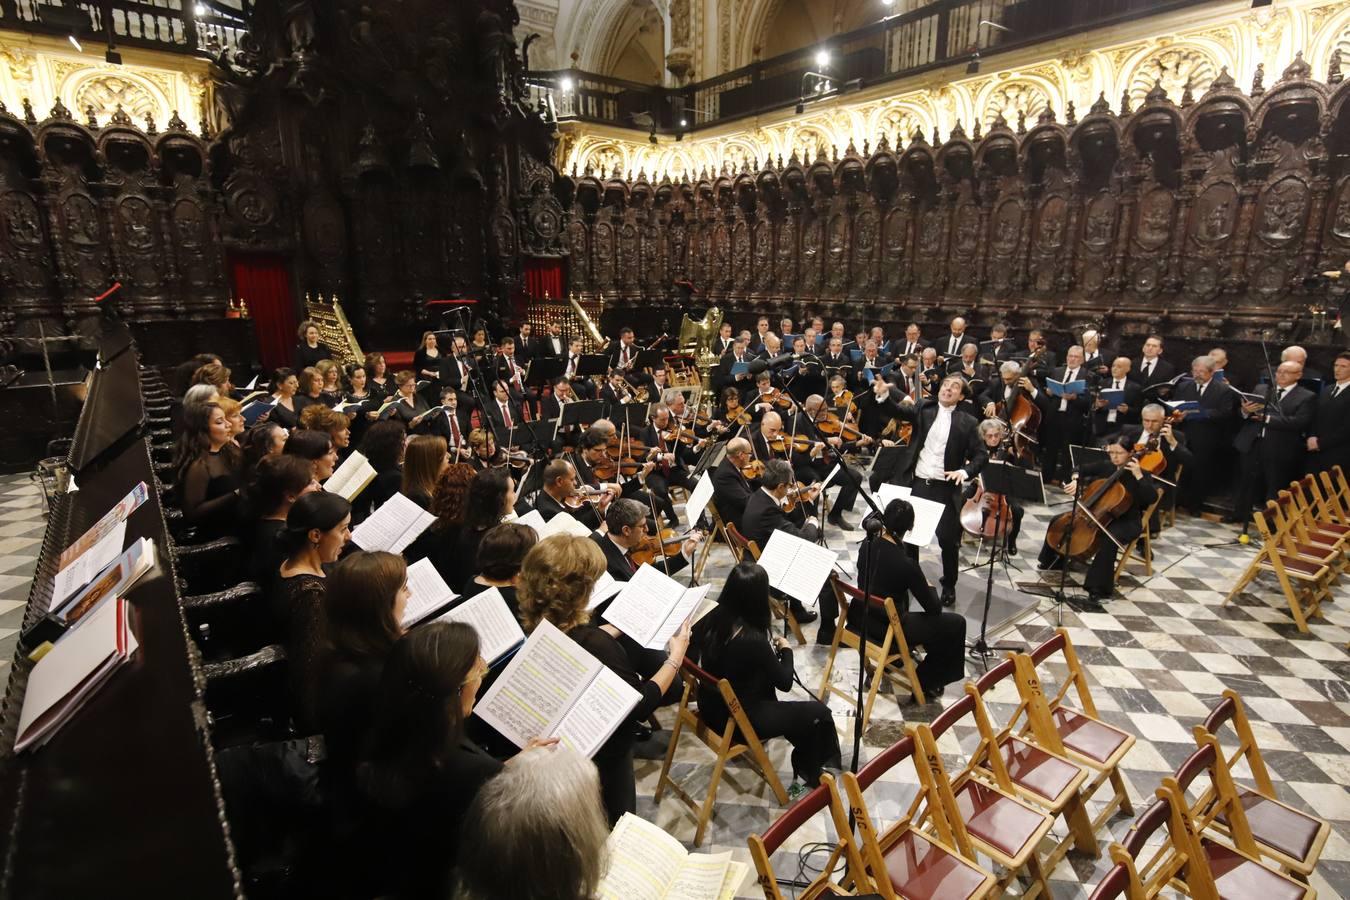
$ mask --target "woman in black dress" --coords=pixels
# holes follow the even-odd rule
[[[690,631],[686,622],[667,644],[667,659],[648,680],[640,677],[611,627],[592,624],[586,607],[593,587],[606,566],[604,555],[595,542],[586,537],[556,535],[539,542],[526,554],[517,588],[524,629],[529,632],[546,619],[642,694],[642,699],[593,758],[600,775],[603,800],[611,826],[626,812],[636,811],[636,793],[633,749],[636,725],[651,715],[662,703],[663,697],[677,678],[689,643]]]
[[[728,680],[760,740],[785,735],[793,747],[791,758],[795,779],[788,793],[793,800],[817,786],[823,769],[840,767],[840,747],[830,709],[818,700],[778,700],[777,691],[791,691],[794,671],[793,654],[787,639],[770,634],[772,616],[767,572],[754,562],[742,562],[730,572],[716,606],[694,627],[692,643],[700,665],[717,677]],[[730,714],[718,690],[700,686],[698,701],[699,711],[715,729],[723,729]]]
[[[942,696],[946,684],[964,680],[966,619],[957,613],[944,611],[936,593],[926,579],[918,563],[897,540],[914,526],[914,513],[912,505],[903,499],[894,499],[887,505],[883,517],[885,527],[880,537],[863,543],[858,558],[859,579],[865,584],[870,566],[872,595],[878,597],[889,597],[894,600],[905,639],[910,647],[923,646],[926,655],[916,668],[924,694],[929,700]],[[849,608],[848,628],[860,634],[866,624],[868,640],[877,643],[883,639],[887,623],[884,610],[853,604]],[[923,611],[911,610],[911,596]],[[875,546],[875,558],[868,550]]]
[[[322,650],[326,643],[326,618],[324,610],[326,579],[325,567],[336,562],[350,537],[350,504],[340,496],[320,491],[301,496],[290,509],[280,545],[286,557],[277,572],[271,595],[274,622],[287,653],[287,667],[292,718],[300,735],[316,734],[319,727],[320,669]]]
[[[443,360],[441,351],[438,347],[436,333],[427,330],[422,336],[421,344],[414,355],[413,368],[416,380],[431,382],[429,391],[433,397],[439,393],[440,369]]]
[[[388,376],[386,359],[382,353],[372,352],[366,354],[364,366],[367,376],[367,386],[372,398],[385,399],[393,394],[393,385]]]
[[[317,368],[308,367],[301,370],[298,375],[299,392],[294,399],[294,403],[297,414],[303,413],[304,409],[312,405],[326,405],[323,396],[323,389],[324,377]]]
[[[460,571],[457,561],[459,537],[464,524],[469,487],[475,475],[475,470],[466,463],[451,463],[441,474],[437,482],[430,510],[438,519],[426,530],[430,537],[428,555],[437,571],[450,583],[449,575]]]
[[[361,890],[359,896],[444,897],[464,815],[480,788],[502,770],[502,765],[463,733],[488,666],[481,657],[477,632],[468,624],[435,622],[417,627],[398,640],[389,655],[378,688],[374,722],[366,737],[356,776],[365,811],[364,822],[368,842],[360,854],[377,884],[375,890]],[[526,749],[556,745],[556,739],[528,742]]]
[[[445,438],[433,435],[416,435],[408,442],[405,451],[401,492],[424,509],[430,510],[437,483],[450,462]]]
[[[370,426],[362,442],[360,450],[377,474],[375,479],[356,496],[354,503],[354,521],[359,522],[399,491],[402,479],[402,468],[406,439],[406,430],[401,421],[395,419],[376,422]]]
[[[313,366],[321,360],[331,358],[331,352],[328,347],[320,343],[320,333],[317,324],[309,319],[300,324],[297,331],[299,342],[296,352],[296,367],[300,369]]]
[[[301,496],[319,490],[319,485],[313,476],[314,463],[298,456],[282,454],[264,457],[258,465],[251,481],[244,493],[241,537],[248,552],[249,577],[257,583],[266,586],[275,575],[284,559],[281,541],[290,509]]]
[[[299,377],[290,369],[282,368],[274,372],[273,383],[275,405],[266,415],[267,419],[287,429],[297,428],[299,411],[303,408],[297,401],[297,394],[300,388]]]
[[[476,473],[469,485],[465,506],[465,516],[454,554],[442,576],[453,590],[460,591],[476,573],[475,563],[479,546],[486,532],[501,523],[505,516],[512,513],[516,499],[514,482],[506,468],[491,468]]]
[[[332,475],[336,467],[338,454],[332,440],[326,432],[302,429],[297,429],[290,434],[283,449],[284,454],[298,456],[313,463],[315,480],[322,484]]]
[[[335,361],[330,359],[321,361],[313,367],[320,373],[322,380],[322,387],[320,398],[324,405],[330,407],[337,405],[343,398],[343,390],[342,379],[343,373],[341,365]]]
[[[242,451],[231,439],[231,429],[223,410],[216,402],[186,405],[183,412],[183,432],[179,437],[175,455],[176,489],[185,524],[196,527],[198,535],[205,540],[233,533],[236,523],[239,493],[242,483]]]
[[[395,374],[394,379],[397,391],[394,397],[397,401],[382,414],[384,418],[397,418],[404,423],[408,431],[412,431],[420,425],[430,408],[427,402],[416,390],[416,379],[413,372],[404,370]]]
[[[487,531],[479,545],[475,568],[478,573],[465,584],[461,594],[465,599],[493,588],[497,589],[514,615],[519,618],[517,587],[524,558],[528,552],[538,541],[538,535],[530,526],[517,523],[503,523]]]

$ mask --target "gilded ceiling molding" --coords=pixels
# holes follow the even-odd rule
[[[1249,85],[1259,63],[1269,75],[1282,71],[1299,48],[1319,75],[1329,70],[1332,53],[1339,49],[1350,68],[1350,5],[1308,3],[1196,22],[1193,16],[1169,33],[1169,17],[1159,17],[1152,33],[1165,34],[1084,51],[1057,41],[1054,56],[1013,67],[957,79],[958,67],[890,87],[893,93],[845,103],[838,99],[811,106],[799,117],[787,110],[759,118],[752,128],[729,128],[687,136],[677,144],[666,137],[654,146],[626,131],[570,123],[564,129],[597,138],[561,143],[558,161],[564,171],[596,169],[644,172],[649,180],[695,178],[701,172],[720,173],[725,165],[739,171],[743,160],[814,160],[822,149],[827,159],[843,155],[848,147],[875,146],[883,133],[891,146],[908,146],[918,132],[930,143],[936,130],[943,139],[959,124],[971,136],[976,126],[985,134],[1000,114],[1012,129],[1033,127],[1048,105],[1062,123],[1071,101],[1079,118],[1102,96],[1117,111],[1123,99],[1136,109],[1157,83],[1178,106],[1199,100],[1225,67],[1239,84]],[[756,19],[771,12],[774,0],[726,0],[719,4],[719,51],[728,69],[745,63],[738,54],[751,52]],[[729,28],[732,13],[745,27]],[[733,47],[732,33],[742,35],[741,47]]]

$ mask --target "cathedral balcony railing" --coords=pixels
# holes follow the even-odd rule
[[[254,4],[253,0],[64,0],[0,0],[0,29],[68,38],[79,50],[89,43],[91,50],[107,46],[110,62],[118,45],[183,53],[214,52],[217,48],[233,49],[245,31]]]
[[[551,105],[557,118],[677,135],[850,92],[964,62],[972,75],[990,57],[1068,35],[1200,5],[1213,0],[935,0],[919,8],[886,18],[862,28],[680,88],[647,85],[576,70],[530,73],[536,97]],[[821,50],[828,51],[828,91],[811,93],[820,80],[802,77],[817,70]]]

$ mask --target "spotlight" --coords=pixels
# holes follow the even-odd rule
[[[74,34],[69,34],[68,39],[69,43],[77,50],[75,51],[82,53],[83,51],[82,45]]]
[[[204,5],[199,3],[195,5],[194,10],[196,17],[203,18],[208,15],[209,9]]]
[[[562,92],[569,93],[574,89],[574,80],[569,76],[563,76],[559,82],[559,87]]]
[[[882,4],[887,7],[892,7],[894,4],[894,0],[882,0]]]
[[[830,61],[830,54],[828,50],[824,49],[820,49],[816,53],[814,58],[816,67],[822,69],[828,68]]]
[[[682,117],[679,121],[679,125],[682,129],[688,127],[688,120]]]
[[[971,56],[966,69],[967,74],[973,75],[979,73],[980,69],[980,58],[979,51],[975,50]]]

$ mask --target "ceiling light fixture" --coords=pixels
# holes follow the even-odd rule
[[[830,52],[825,49],[821,49],[816,52],[814,59],[817,68],[823,69],[828,68],[830,61]]]

